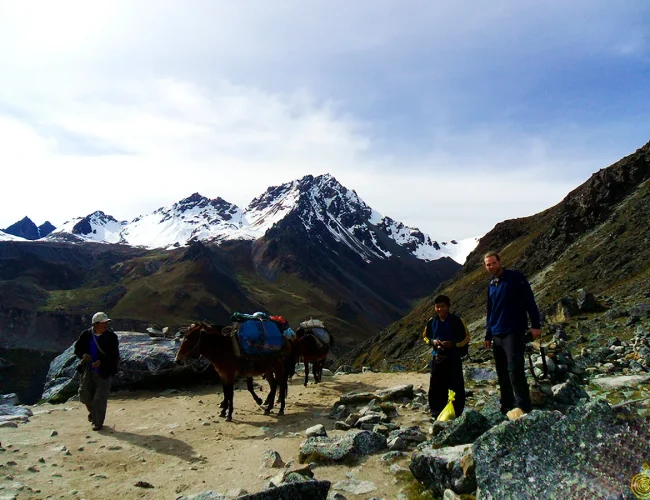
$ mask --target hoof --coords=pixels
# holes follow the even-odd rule
[[[226,417],[226,411],[222,411],[220,414],[220,417]]]
[[[266,410],[265,408],[264,415],[270,415],[271,411],[271,410],[267,408]]]
[[[284,411],[285,410],[281,410],[278,412],[278,416],[283,416],[285,414]]]
[[[231,417],[230,415],[226,417],[226,421],[228,422],[232,422],[232,415]]]

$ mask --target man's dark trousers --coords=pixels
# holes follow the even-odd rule
[[[461,358],[448,358],[438,364],[434,358],[431,363],[431,372],[428,396],[429,408],[433,417],[436,418],[448,403],[448,390],[451,389],[455,394],[455,398],[453,402],[454,410],[457,417],[463,413],[465,405],[465,393],[462,363]]]
[[[532,408],[528,384],[525,373],[525,351],[524,334],[511,333],[493,336],[493,351],[501,396],[500,400],[502,409],[506,411],[517,407],[528,413]]]
[[[111,377],[103,378],[99,375],[97,373],[91,372],[91,386],[92,402],[86,406],[91,418],[93,424],[99,426],[103,426],[106,414],[108,400],[112,378]]]

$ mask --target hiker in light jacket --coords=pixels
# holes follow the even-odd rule
[[[109,326],[110,319],[104,312],[97,312],[92,319],[93,326],[82,332],[75,344],[74,351],[76,356],[82,360],[77,369],[82,375],[79,391],[80,401],[85,404],[88,410],[88,420],[92,425],[93,430],[98,431],[102,429],[106,415],[107,403],[112,377],[117,374],[119,361],[119,339]]]
[[[450,304],[450,298],[444,295],[439,295],[434,300],[435,316],[429,319],[423,333],[424,341],[433,347],[431,366],[431,372],[428,397],[430,411],[433,418],[437,418],[448,402],[448,389],[454,391],[455,397],[453,404],[456,416],[460,416],[464,410],[465,402],[465,390],[461,356],[458,350],[468,345],[470,338],[469,333],[463,320],[456,315],[449,312]]]

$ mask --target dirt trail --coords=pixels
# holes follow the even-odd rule
[[[76,498],[99,499],[132,498],[169,499],[211,490],[223,493],[242,488],[250,492],[261,491],[280,470],[260,468],[262,454],[268,449],[278,451],[284,462],[297,461],[299,447],[306,428],[322,422],[331,437],[343,432],[333,430],[334,420],[327,418],[332,405],[342,393],[353,391],[372,391],[405,383],[427,389],[428,375],[412,373],[366,373],[324,378],[321,384],[302,387],[300,376],[290,385],[285,416],[264,416],[242,385],[235,395],[234,421],[230,423],[219,417],[220,385],[171,394],[144,392],[118,392],[110,397],[106,422],[103,431],[92,432],[84,406],[77,402],[58,405],[31,406],[34,416],[17,428],[0,428],[0,441],[5,449],[0,456],[0,497],[16,493],[17,481],[25,486],[16,498]],[[343,465],[318,467],[314,470],[315,478],[330,480],[333,484],[351,474],[356,478],[376,483],[377,490],[361,495],[342,494],[351,498],[395,498],[405,485],[389,471],[389,465],[379,463],[378,455],[365,458],[353,469]],[[402,425],[420,425],[426,433],[426,414],[399,407],[400,416],[393,421]],[[155,486],[151,489],[134,486],[140,480]]]

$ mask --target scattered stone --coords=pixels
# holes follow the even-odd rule
[[[327,436],[327,433],[325,428],[322,424],[318,424],[316,425],[311,427],[307,429],[306,429],[305,433],[307,437],[310,437]]]
[[[270,449],[267,449],[262,456],[262,461],[261,468],[281,468],[285,466],[285,465],[278,452]]]
[[[472,448],[469,444],[443,448],[434,448],[431,443],[425,443],[413,454],[410,465],[410,470],[415,478],[426,486],[437,496],[442,495],[445,489],[450,489],[458,493],[469,493],[477,489],[472,457]]]
[[[432,439],[432,442],[439,446],[452,446],[464,444],[473,443],[476,439],[490,428],[490,422],[480,413],[474,410],[465,410],[461,416],[448,422],[444,429]]]
[[[0,422],[0,428],[17,428],[18,426],[18,424],[16,422],[12,421],[2,421],[4,422]]]
[[[51,430],[50,437],[53,437],[58,436],[58,432],[56,430],[53,430],[52,432]]]
[[[332,489],[346,492],[355,495],[359,495],[369,493],[377,489],[376,485],[370,481],[366,481],[351,478],[335,483],[332,487]]]
[[[122,449],[122,446],[118,445],[112,445],[107,447],[107,450],[113,451],[117,451]]]
[[[299,459],[300,463],[311,462],[337,462],[342,461],[355,460],[362,456],[372,454],[387,447],[386,438],[380,434],[362,430],[360,431],[351,431],[342,436],[338,436],[333,438],[327,437],[314,437],[306,439],[300,446]]]
[[[139,481],[135,483],[136,488],[137,487],[150,489],[155,487],[150,483],[145,481]]]
[[[334,425],[335,430],[338,430],[347,431],[351,429],[351,426],[346,423],[341,421],[337,421]]]
[[[573,379],[570,379],[566,382],[553,386],[552,388],[554,399],[557,403],[565,405],[575,405],[579,403],[581,399],[589,399],[589,395],[585,392],[583,388],[573,381]]]
[[[388,449],[392,451],[397,451],[406,450],[407,448],[407,443],[400,437],[398,436],[388,440],[387,445]]]
[[[650,384],[650,374],[644,375],[617,376],[609,377],[604,377],[591,380],[591,383],[604,389],[609,390],[618,390],[633,387],[644,384]]]
[[[413,385],[409,384],[410,385],[400,385],[392,387],[387,389],[379,390],[375,392],[376,396],[380,398],[383,401],[400,400],[404,398],[412,399],[414,398]]]

